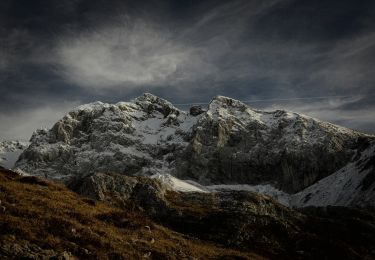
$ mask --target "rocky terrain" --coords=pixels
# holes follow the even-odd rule
[[[189,113],[180,110],[167,101],[150,94],[145,94],[130,102],[122,102],[115,104],[108,104],[97,102],[81,106],[71,111],[54,125],[51,130],[38,130],[32,136],[30,145],[21,155],[16,165],[16,169],[35,175],[66,182],[100,172],[105,173],[116,173],[128,176],[157,176],[162,181],[170,181],[172,177],[180,190],[183,183],[185,191],[249,190],[263,193],[277,198],[285,205],[301,207],[309,205],[321,206],[330,205],[373,207],[374,190],[373,163],[375,137],[295,113],[280,110],[269,112],[256,110],[237,100],[220,96],[213,98],[207,109],[192,107]],[[345,192],[349,184],[351,193]]]
[[[298,114],[279,110],[270,112],[256,110],[236,100],[220,96],[213,98],[207,108],[193,107],[187,112],[180,110],[164,99],[145,93],[131,102],[108,104],[97,102],[81,106],[68,113],[50,129],[36,130],[30,140],[30,144],[19,157],[13,171],[0,168],[0,257],[7,259],[20,257],[37,259],[257,259],[375,259],[375,137]],[[11,141],[6,151],[22,151],[25,145]]]
[[[202,240],[176,232],[153,221],[145,214],[137,208],[125,211],[119,208],[78,195],[69,190],[65,186],[31,176],[21,176],[14,172],[0,168],[0,259],[55,259],[68,260],[77,259],[266,259],[250,250],[240,250],[223,246],[209,241]]]
[[[241,191],[231,191],[207,193],[199,192],[174,192],[157,180],[143,177],[131,177],[118,174],[106,174],[98,173],[70,183],[70,188],[83,195],[95,199],[101,200],[124,209],[139,208],[152,219],[177,231],[195,237],[243,250],[254,250],[259,254],[275,259],[286,258],[297,259],[295,258],[311,259],[322,258],[326,259],[343,258],[356,259],[359,255],[371,257],[372,246],[370,240],[365,242],[366,238],[372,239],[372,229],[367,220],[372,214],[332,207],[323,209],[304,209],[308,214],[298,212],[284,206],[267,196],[251,192]],[[360,245],[359,249],[353,249],[353,245]],[[365,249],[366,253],[355,251]],[[336,214],[341,215],[342,219],[337,218]],[[317,212],[324,213],[317,217]]]
[[[296,211],[282,205],[268,196],[246,191],[196,192],[175,192],[158,180],[144,177],[131,177],[118,174],[106,174],[98,173],[78,180],[74,180],[70,183],[69,187],[82,195],[114,205],[124,209],[139,208],[155,221],[184,234],[224,245],[228,247],[244,250],[254,250],[259,254],[270,258],[311,259],[353,259],[365,257],[373,258],[374,224],[374,214],[362,211],[352,210],[343,207],[305,208],[301,211]]]
[[[21,156],[16,166],[26,172],[43,176],[53,179],[68,179],[74,176],[81,176],[99,171],[123,173],[127,175],[144,174],[150,175],[160,172],[167,172],[171,167],[172,160],[189,144],[189,134],[197,118],[179,110],[170,103],[164,100],[146,93],[144,96],[138,98],[133,102],[124,102],[113,105],[99,102],[81,106],[69,113],[49,130],[40,130],[34,133],[30,140],[31,144]]]
[[[84,196],[80,196],[61,185],[33,176],[23,176],[11,171],[0,169],[0,199],[1,203],[0,220],[0,259],[22,258],[27,259],[375,259],[375,215],[363,211],[338,207],[316,208],[307,208],[299,212],[284,206],[268,196],[244,191],[233,191],[209,193],[197,192],[179,192],[171,191],[157,179],[142,177],[131,177],[120,174],[94,174],[81,179],[71,180],[69,187]]]

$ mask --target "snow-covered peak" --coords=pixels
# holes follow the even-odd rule
[[[170,103],[170,102],[162,98],[161,98],[149,93],[144,93],[144,94],[137,98],[132,101],[139,106],[144,110],[149,113],[153,113],[155,111],[162,113],[165,117],[172,113],[177,115],[182,112],[181,111]]]
[[[209,106],[209,110],[216,110],[220,108],[235,108],[240,109],[245,107],[247,108],[248,106],[242,102],[238,100],[223,96],[219,96],[221,95],[215,97],[210,101]]]
[[[77,111],[78,112],[82,111],[87,112],[92,112],[92,111],[101,109],[107,107],[111,106],[110,105],[102,102],[100,101],[97,101],[90,103],[78,106],[78,107],[73,110],[73,112]]]
[[[178,109],[171,102],[148,93],[146,93],[130,102],[121,102],[114,104],[95,102],[74,109],[61,119],[49,130],[39,130],[33,135],[30,147],[22,154],[17,166],[24,171],[56,179],[67,179],[72,176],[98,172],[110,172],[128,175],[139,175],[170,174],[183,180],[189,179],[205,185],[224,184],[272,185],[285,192],[295,192],[300,191],[341,168],[351,159],[360,145],[360,139],[374,139],[372,137],[295,113],[279,110],[271,112],[256,110],[237,100],[221,96],[213,98],[207,111],[203,110],[193,115]]]
[[[173,106],[170,102],[164,99],[150,93],[145,93],[140,96],[134,99],[134,102],[137,103],[142,103],[140,102],[149,103],[166,104]]]

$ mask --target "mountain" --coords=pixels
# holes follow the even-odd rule
[[[27,147],[30,143],[26,142],[14,140],[12,141],[0,141],[0,166],[2,166],[6,168],[13,168],[13,167],[19,156]]]
[[[77,175],[83,175],[99,171],[123,173],[128,175],[141,174],[151,174],[168,171],[172,168],[169,161],[189,145],[189,133],[198,118],[177,109],[170,103],[162,99],[146,93],[132,102],[122,102],[114,105],[97,102],[79,107],[70,112],[49,130],[39,130],[32,135],[30,145],[21,156],[16,166],[30,173],[41,175],[54,179],[67,179]]]
[[[191,177],[202,183],[227,184],[270,184],[283,191],[290,193],[295,193],[309,186],[319,180],[331,174],[345,165],[356,153],[358,148],[368,144],[374,138],[343,127],[338,126],[295,113],[278,110],[273,112],[266,112],[253,109],[239,101],[224,97],[216,97],[210,103],[207,112],[202,115],[194,127],[190,141],[190,146],[184,152],[181,163],[177,168],[176,176]]]
[[[49,130],[37,130],[31,138],[30,145],[21,155],[16,164],[17,168],[31,174],[69,183],[73,179],[89,176],[98,172],[123,174],[129,176],[153,176],[180,188],[183,183],[185,190],[193,189],[205,192],[221,189],[247,189],[263,192],[284,201],[286,205],[297,206],[326,204],[360,206],[372,206],[361,202],[363,197],[372,198],[374,193],[373,162],[363,173],[362,161],[365,154],[372,158],[374,152],[372,148],[375,137],[295,113],[279,110],[268,112],[254,109],[239,101],[221,96],[212,99],[206,110],[194,107],[188,113],[173,106],[170,102],[150,94],[145,94],[130,102],[122,102],[115,104],[108,104],[97,102],[81,106],[73,110],[61,119]],[[342,171],[346,172],[347,180],[363,180],[366,184],[359,184],[351,189],[356,192],[360,189],[362,195],[354,195],[359,199],[348,200],[336,194],[345,194],[346,185],[330,185]],[[328,193],[338,198],[334,200],[317,199]],[[361,178],[357,178],[358,173],[362,173]]]

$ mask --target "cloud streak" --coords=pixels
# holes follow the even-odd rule
[[[230,77],[237,76],[228,71],[222,71],[220,61],[231,53],[237,55],[233,45],[238,45],[240,34],[246,30],[246,22],[270,8],[279,1],[271,1],[266,4],[259,2],[245,5],[243,1],[236,1],[214,8],[207,13],[197,15],[199,19],[189,26],[173,28],[170,24],[156,24],[149,20],[131,19],[127,16],[121,16],[112,24],[107,24],[98,28],[59,39],[56,48],[57,63],[61,66],[60,73],[69,81],[82,86],[95,89],[116,88],[120,86],[131,89],[142,85],[155,86],[187,84],[194,85],[198,82],[208,78],[215,80],[225,80]]]
[[[146,23],[139,21],[131,25],[126,24],[122,27],[98,29],[93,32],[85,33],[70,39],[64,39],[58,44],[57,49],[58,64],[62,67],[62,75],[72,82],[81,86],[97,89],[115,87],[122,85],[128,88],[135,88],[141,84],[160,85],[173,82],[177,82],[188,78],[194,74],[194,80],[198,80],[214,70],[214,66],[205,62],[200,56],[200,50],[174,41],[169,33]]]

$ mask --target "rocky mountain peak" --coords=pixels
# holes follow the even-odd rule
[[[232,108],[243,109],[248,108],[248,106],[242,102],[238,100],[233,99],[228,97],[222,96],[221,97],[220,95],[215,97],[210,101],[209,106],[209,110],[213,111],[221,108],[227,109],[225,108]]]
[[[174,106],[168,101],[162,98],[161,98],[149,93],[145,93],[139,97],[135,98],[133,102],[141,107],[147,112],[150,113],[156,111],[161,113],[166,117],[171,114],[179,115],[180,111],[180,110]]]
[[[237,100],[228,97],[218,96],[212,99],[207,110],[195,108],[188,113],[177,108],[167,100],[146,93],[130,102],[122,102],[115,104],[96,102],[78,107],[61,119],[49,130],[37,131],[31,140],[31,144],[20,157],[16,166],[26,172],[50,178],[66,180],[74,176],[80,176],[97,172],[110,172],[127,175],[143,175],[170,174],[179,178],[193,180],[203,185],[222,184],[272,185],[276,188],[289,193],[296,193],[337,171],[350,161],[362,144],[358,140],[374,140],[374,137],[298,114],[279,110],[272,112],[256,110]]]

